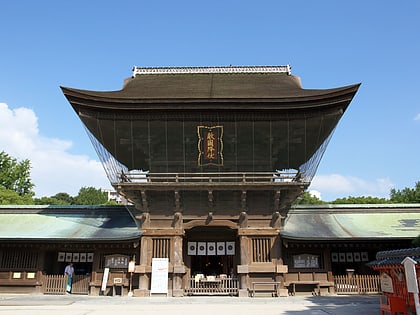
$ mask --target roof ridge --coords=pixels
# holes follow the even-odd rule
[[[132,77],[135,77],[136,75],[165,74],[195,74],[202,73],[200,74],[222,73],[226,74],[231,73],[285,73],[291,75],[291,65],[285,65],[283,66],[213,66],[191,67],[140,67],[134,66],[132,70],[133,72]]]

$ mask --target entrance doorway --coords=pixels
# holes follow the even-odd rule
[[[192,275],[201,274],[205,275],[216,276],[223,275],[232,276],[234,268],[233,267],[233,256],[220,256],[214,255],[216,256],[191,256],[191,267]]]
[[[234,272],[238,263],[237,258],[237,231],[226,227],[196,227],[186,231],[186,239],[184,251],[184,260],[189,268],[192,277],[198,274],[206,276],[214,276],[218,277],[222,275],[229,277],[234,277]]]

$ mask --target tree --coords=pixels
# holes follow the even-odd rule
[[[420,181],[415,183],[415,188],[409,188],[407,187],[401,190],[391,189],[390,196],[390,198],[391,202],[396,203],[420,203]]]
[[[54,197],[43,197],[39,198],[35,198],[33,202],[37,205],[70,205],[70,204],[62,200],[58,199]]]
[[[20,196],[16,191],[8,189],[0,185],[0,205],[29,205],[33,204],[32,196],[28,195]]]
[[[20,196],[34,196],[33,189],[34,185],[31,181],[30,174],[30,161],[26,159],[19,162],[17,159],[10,156],[2,150],[0,153],[0,185],[8,190],[14,191]]]
[[[74,204],[81,205],[102,205],[107,203],[107,193],[93,187],[82,187],[79,191],[78,195],[74,198]]]
[[[315,205],[324,204],[327,203],[321,200],[317,197],[311,194],[307,191],[306,191],[296,199],[295,204],[308,205]]]
[[[346,198],[339,198],[332,202],[330,203],[335,204],[380,204],[391,203],[385,198],[380,198],[368,196],[369,197],[364,196],[360,197],[354,197],[350,196]]]
[[[69,194],[64,192],[61,192],[51,197],[63,202],[63,204],[67,204],[70,205],[74,203],[74,197],[70,196]]]

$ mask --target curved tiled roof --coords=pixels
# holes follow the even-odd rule
[[[57,240],[86,241],[105,241],[137,239],[141,236],[141,232],[137,226],[135,220],[131,215],[127,208],[120,206],[116,206],[112,207],[108,206],[0,206],[0,240],[11,240],[15,241],[24,240],[39,240],[52,241]]]
[[[420,204],[386,204],[358,205],[354,204],[352,205],[342,205],[298,206],[290,210],[281,235],[285,238],[299,240],[342,240],[349,239],[353,240],[370,239],[412,239],[418,236],[420,232]]]
[[[418,263],[420,263],[420,247],[412,248],[401,249],[395,250],[381,251],[376,254],[376,260],[368,263],[369,266],[382,266],[397,265],[401,265],[405,258],[409,257]]]
[[[285,109],[307,107],[318,107],[329,106],[339,103],[349,104],[360,84],[337,88],[320,90],[316,89],[303,89],[299,77],[282,73],[195,73],[187,74],[165,74],[155,75],[151,74],[139,75],[133,78],[126,79],[123,88],[117,91],[93,91],[62,87],[63,92],[75,109],[81,106],[86,107],[116,109],[141,109],[140,104],[155,103],[163,103],[166,108],[171,108],[174,103],[191,104],[200,101],[199,109],[203,109],[203,103],[212,103],[211,108],[217,108],[217,103],[221,103],[225,106],[233,101],[240,101],[240,103],[229,104],[237,108],[258,101],[258,108],[262,109],[270,103],[277,103],[276,109]],[[178,106],[177,109],[186,109]]]

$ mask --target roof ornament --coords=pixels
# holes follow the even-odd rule
[[[133,79],[136,75],[167,74],[210,74],[214,73],[223,74],[253,73],[286,73],[287,75],[291,75],[291,65],[286,65],[284,66],[238,66],[216,67],[140,67],[134,66],[132,70],[133,71],[132,75]]]

